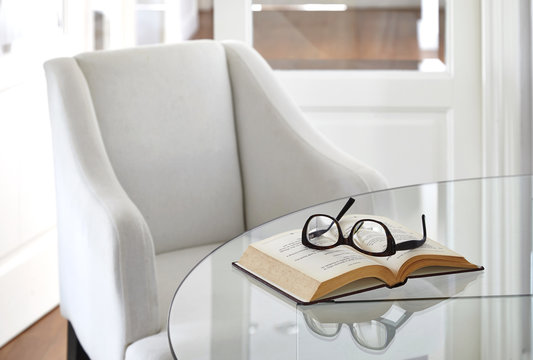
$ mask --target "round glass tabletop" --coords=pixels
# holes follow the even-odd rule
[[[383,288],[341,298],[338,302],[301,306],[261,285],[233,267],[232,262],[237,261],[249,244],[289,230],[300,229],[311,214],[321,213],[335,216],[347,200],[341,199],[291,213],[246,232],[221,246],[198,264],[178,287],[169,311],[168,334],[173,355],[179,359],[285,359],[422,358],[530,358],[532,337],[532,246],[533,179],[530,175],[453,181],[411,186],[358,195],[349,213],[382,215],[413,229],[420,228],[420,214],[426,214],[427,236],[463,255],[473,263],[484,266],[484,271],[408,280],[405,285],[393,289]]]

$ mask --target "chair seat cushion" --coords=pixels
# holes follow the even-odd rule
[[[160,333],[142,339],[132,344],[126,349],[125,360],[168,360],[173,359],[169,346],[167,331],[161,331]],[[209,336],[202,332],[200,327],[194,325],[196,324],[186,324],[187,332],[182,336],[180,341],[175,345],[178,349],[179,359],[183,358],[192,359],[205,359],[210,357],[210,348],[205,346],[205,337]],[[181,346],[181,341],[188,343]]]
[[[223,243],[215,243],[160,254],[156,256],[156,277],[158,290],[159,308],[161,329],[166,331],[168,317],[168,313],[173,296],[178,286],[197,263]]]
[[[195,265],[222,243],[216,243],[159,254],[156,257],[156,270],[158,293],[161,332],[157,334],[141,339],[128,346],[125,358],[128,360],[145,359],[154,360],[173,359],[170,351],[166,329],[170,305],[175,292],[179,285]]]
[[[166,330],[156,334],[137,341],[128,347],[125,354],[125,360],[169,360],[173,359],[170,351],[168,339]]]

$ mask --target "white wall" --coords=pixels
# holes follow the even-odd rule
[[[135,28],[135,44],[139,45],[161,43],[168,43],[177,42],[189,39],[193,36],[198,29],[199,24],[198,11],[198,6],[196,0],[168,0],[163,4],[158,3],[150,4],[138,1],[134,8]]]
[[[57,265],[57,251],[55,231],[55,199],[50,131],[44,84],[44,73],[40,78],[24,82],[0,91],[0,320],[0,347],[48,311],[57,305],[59,299]]]
[[[4,19],[9,15],[9,22],[0,23],[0,32],[17,29],[7,41],[11,44],[10,49],[0,56],[0,347],[57,305],[59,301],[55,197],[50,124],[49,120],[43,62],[47,59],[64,55],[85,49],[87,45],[87,24],[79,20],[87,15],[83,4],[69,7],[64,15],[62,1],[17,0],[9,2],[0,1],[0,12]]]

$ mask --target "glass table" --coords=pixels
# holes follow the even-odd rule
[[[350,213],[383,215],[414,229],[419,228],[420,214],[425,213],[428,236],[463,255],[472,262],[485,267],[484,271],[409,280],[404,286],[391,289],[384,288],[339,299],[335,302],[300,306],[255,282],[232,266],[249,244],[284,231],[301,228],[309,215],[316,213],[336,214],[347,199],[341,199],[302,210],[277,219],[249,231],[219,247],[194,268],[177,289],[169,312],[168,333],[171,349],[177,359],[377,359],[519,359],[532,358],[532,240],[533,180],[530,175],[454,181],[411,186],[358,195]]]

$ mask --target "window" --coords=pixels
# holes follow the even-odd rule
[[[253,45],[267,60],[274,69],[392,69],[399,70],[444,71],[445,13],[444,1],[434,0],[347,0],[338,2],[299,0],[254,0],[252,5],[253,17]]]

